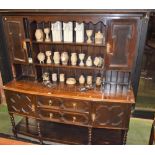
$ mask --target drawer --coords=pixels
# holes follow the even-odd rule
[[[75,112],[88,113],[90,112],[91,103],[86,101],[77,100],[71,99],[58,98],[52,97],[38,96],[37,99],[37,106],[40,106],[52,109],[63,109],[63,110]]]
[[[106,127],[126,129],[128,128],[130,115],[131,107],[131,105],[130,104],[122,103],[106,103],[102,102],[104,103],[97,103],[93,104],[93,108],[92,119],[93,125],[96,127]]]
[[[62,106],[63,109],[71,111],[80,112],[85,113],[89,113],[90,112],[91,104],[90,102],[78,100],[64,99]]]
[[[45,119],[46,120],[59,122],[61,119],[61,113],[57,111],[47,110],[39,110],[39,116],[41,119]]]
[[[34,116],[35,114],[35,103],[34,96],[27,94],[14,92],[12,91],[5,91],[6,98],[9,112],[13,112],[14,113],[26,115],[30,116]]]
[[[40,109],[38,112],[40,119],[43,119],[48,121],[61,122],[68,124],[76,124],[87,125],[89,122],[89,115],[85,114],[81,114],[77,113],[79,114],[74,113],[74,114],[69,112],[61,111],[54,110]]]
[[[67,123],[71,124],[75,124],[88,125],[89,121],[89,115],[85,114],[78,114],[64,113],[62,116],[62,120]]]
[[[60,109],[61,106],[63,102],[64,101],[60,98],[49,97],[41,96],[37,96],[37,106],[48,106],[48,108],[59,109]]]

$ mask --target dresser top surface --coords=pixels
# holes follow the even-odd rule
[[[103,101],[110,102],[127,103],[134,104],[135,102],[133,92],[132,90],[128,92],[127,96],[117,95],[118,96],[110,95],[106,95],[98,89],[97,88],[95,89],[84,92],[80,92],[79,90],[79,86],[70,86],[62,84],[56,85],[56,86],[52,88],[48,88],[44,86],[40,83],[28,81],[21,80],[23,81],[13,81],[9,83],[2,87],[6,90],[9,90],[18,92],[31,94],[36,95],[51,96],[56,97],[69,98],[82,100],[91,101]]]

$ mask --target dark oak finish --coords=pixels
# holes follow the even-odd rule
[[[137,38],[136,40],[137,34],[137,20],[133,19],[113,19],[109,21],[108,39],[109,45],[110,43],[110,48],[107,55],[108,56],[107,60],[108,62],[107,67],[111,69],[116,68],[114,67],[120,68],[118,69],[125,68],[132,69],[133,62],[136,49],[136,44]]]
[[[23,18],[21,17],[9,17],[5,16],[3,20],[4,20],[5,31],[9,44],[9,50],[11,53],[11,57],[13,62],[22,63],[27,63],[28,61],[27,56],[27,52],[25,48],[22,46],[24,46],[24,42],[25,38],[24,33]]]
[[[10,56],[12,71],[14,79],[4,86],[9,111],[13,128],[14,135],[17,137],[18,133],[27,135],[38,139],[42,145],[47,140],[68,144],[125,144],[126,140],[130,117],[131,108],[135,101],[131,84],[131,78],[137,54],[138,34],[139,36],[138,26],[139,22],[142,17],[141,13],[128,14],[123,12],[119,14],[115,13],[91,12],[64,12],[57,12],[49,14],[45,12],[35,13],[29,14],[25,12],[20,17],[15,13],[11,16],[3,16],[3,21],[6,37],[8,40],[8,52]],[[51,30],[51,23],[56,21],[67,22],[72,21],[75,29],[75,22],[84,23],[84,43],[76,43],[75,38],[75,32],[73,32],[73,43],[55,42],[37,42],[35,36],[35,32],[37,28],[43,29],[48,26]],[[60,64],[56,66],[53,62],[50,64],[42,64],[38,61],[37,56],[40,51],[44,52],[48,50],[55,51],[67,51],[70,57],[72,52],[81,53],[85,53],[86,57],[91,56],[93,60],[96,56],[104,58],[104,65],[101,67],[72,66],[70,59],[67,66]],[[78,84],[71,86],[59,82],[55,83],[51,89],[42,84],[42,75],[44,72],[61,74],[59,73],[64,73],[66,78],[71,77],[75,77]],[[84,92],[79,91],[82,86],[77,81],[82,73],[85,77],[89,75],[93,76],[93,88]],[[95,44],[95,33],[100,31],[105,34],[105,44],[99,45]],[[87,37],[86,32],[87,29],[93,29],[92,40],[92,44],[86,44]],[[15,125],[13,114],[21,115],[26,119]],[[95,80],[98,75],[104,80],[99,88],[95,83]],[[52,33],[50,32],[51,41],[52,39]]]

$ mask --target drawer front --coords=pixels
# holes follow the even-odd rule
[[[12,91],[5,91],[6,98],[9,112],[13,112],[14,113],[26,115],[30,116],[34,116],[35,114],[35,109],[34,96],[27,94],[14,92]]]
[[[67,113],[63,113],[62,118],[63,121],[70,124],[75,124],[88,125],[89,121],[89,115],[85,114],[75,114]]]
[[[85,114],[78,114],[61,111],[54,110],[40,109],[39,111],[39,115],[40,119],[43,119],[48,121],[61,122],[68,124],[74,124],[83,125],[87,125],[89,121],[89,115]]]
[[[39,117],[42,119],[46,120],[59,122],[61,119],[61,113],[57,111],[55,111],[49,110],[51,111],[45,110],[39,110]]]
[[[127,129],[129,124],[130,113],[131,109],[131,105],[127,104],[109,103],[97,103],[93,105],[95,107],[93,107],[92,120],[94,126],[97,127],[109,127],[118,128]]]
[[[89,113],[90,111],[91,103],[86,101],[77,100],[71,99],[66,99],[60,98],[50,97],[38,96],[37,99],[37,105],[40,106],[52,109],[58,109],[75,112],[85,113]]]
[[[62,106],[63,109],[77,112],[85,113],[89,113],[90,111],[91,103],[86,101],[76,100],[65,99]]]
[[[37,106],[47,106],[49,108],[56,109],[60,109],[61,106],[63,102],[64,101],[60,98],[56,98],[52,97],[54,98],[51,97],[37,96]]]

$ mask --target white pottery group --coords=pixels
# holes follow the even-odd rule
[[[67,51],[66,53],[65,51],[61,53],[57,51],[53,52],[53,60],[54,64],[59,65],[61,61],[62,65],[68,65],[69,58],[71,60],[71,64],[72,66],[76,66],[78,62],[78,58],[79,60],[79,64],[77,65],[81,66],[85,66],[85,65],[89,67],[93,66],[93,64],[97,67],[102,67],[104,62],[104,59],[101,57],[95,57],[93,62],[91,55],[90,57],[89,55],[84,63],[85,55],[85,53],[80,53],[77,55],[78,54],[74,52],[70,54],[72,55],[70,57]],[[40,63],[44,63],[51,64],[52,62],[52,52],[50,51],[46,51],[45,54],[43,52],[39,52],[37,56],[38,59]],[[46,58],[46,63],[45,61]]]
[[[51,37],[53,42],[62,42],[72,43],[73,41],[73,31],[75,31],[76,37],[75,39],[77,43],[83,43],[84,41],[84,23],[78,23],[76,22],[74,30],[73,27],[73,22],[68,22],[68,23],[57,21],[55,23],[51,23],[51,28],[52,33],[51,34],[53,36],[50,36],[50,32],[50,28],[47,28],[47,27],[42,30],[41,28],[37,28],[35,32],[36,41],[39,42],[43,42],[43,41],[47,42],[51,42]],[[105,42],[105,38],[104,33],[101,33],[101,31],[97,31],[99,32],[95,33],[95,44],[104,44]],[[86,29],[87,41],[85,41],[89,44],[90,44],[94,41],[92,41],[93,30],[89,29],[87,31]],[[44,37],[45,35],[45,39]]]
[[[82,85],[86,85],[84,84],[88,85],[92,85],[93,83],[93,76],[88,75],[85,79],[85,76],[84,75],[80,75],[79,79],[78,80],[79,84]],[[59,80],[59,82],[64,83],[65,81],[65,74],[63,73],[61,73],[58,75],[57,73],[52,73],[51,78],[53,83],[54,82],[58,82],[58,78]],[[71,78],[67,78],[66,80],[66,84],[71,85],[73,85],[77,83],[76,79],[72,77]],[[50,79],[49,74],[50,73],[47,72],[43,73],[42,77],[44,82],[47,81],[45,82],[50,82]],[[102,80],[100,76],[97,76],[95,80],[96,87],[97,86],[101,86]],[[59,76],[59,78],[57,77]]]

